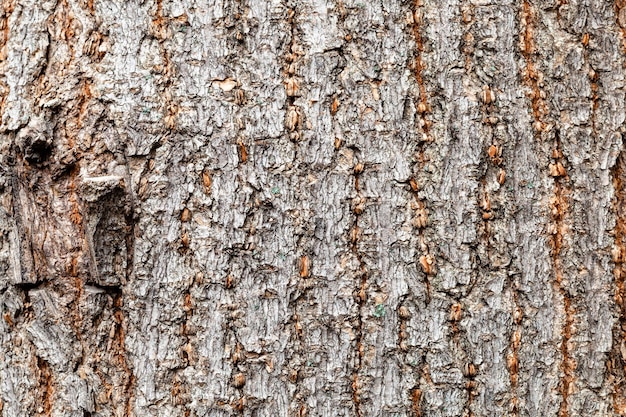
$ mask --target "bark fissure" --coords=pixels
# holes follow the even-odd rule
[[[129,363],[128,354],[126,347],[126,328],[125,317],[123,311],[123,293],[118,293],[114,300],[115,311],[113,316],[114,318],[115,328],[112,339],[108,343],[115,342],[113,348],[126,379],[124,387],[126,393],[124,406],[125,416],[132,416],[136,415],[133,411],[135,378],[133,371]]]
[[[167,131],[173,131],[176,127],[176,119],[179,108],[172,96],[175,72],[174,64],[171,59],[170,53],[166,45],[170,31],[169,24],[169,19],[163,15],[163,7],[162,0],[155,0],[155,4],[156,8],[154,16],[151,22],[151,34],[158,42],[163,64],[154,68],[163,77],[156,83],[160,88],[160,96],[162,97],[163,109],[163,118],[164,125]],[[178,19],[185,21],[187,16],[184,14]]]
[[[413,75],[419,94],[416,110],[418,116],[416,132],[418,136],[416,150],[416,165],[414,175],[409,180],[410,191],[413,196],[411,207],[415,212],[412,221],[412,226],[416,229],[421,253],[418,260],[419,266],[423,274],[425,289],[425,305],[428,309],[432,299],[431,279],[437,273],[435,256],[431,253],[425,231],[429,224],[429,213],[425,199],[420,194],[424,189],[423,179],[428,158],[426,152],[428,145],[434,142],[431,130],[432,122],[429,116],[433,113],[423,73],[424,67],[423,57],[425,46],[422,34],[424,29],[422,0],[415,0],[411,3],[410,14],[410,29],[415,43],[413,60],[408,65],[413,71]],[[423,415],[423,398],[422,379],[432,387],[433,383],[429,375],[427,356],[429,350],[428,346],[422,354],[422,363],[416,386],[412,387],[408,393],[411,400],[411,409],[416,417]],[[418,133],[421,128],[421,138]]]
[[[465,379],[465,388],[467,396],[464,406],[464,415],[471,417],[474,415],[471,408],[473,399],[475,394],[477,369],[474,363],[470,362],[467,352],[464,351],[462,342],[463,332],[459,327],[459,323],[462,318],[463,312],[463,307],[460,301],[451,305],[449,319],[452,329],[452,340],[456,345],[465,361],[462,368],[462,372]]]
[[[555,178],[554,195],[551,205],[551,211],[554,229],[551,238],[552,254],[552,259],[556,286],[563,301],[564,315],[564,323],[562,327],[562,340],[560,349],[562,355],[562,359],[560,368],[563,374],[560,384],[560,391],[562,399],[559,411],[560,417],[568,417],[568,406],[567,401],[570,390],[570,387],[574,380],[574,372],[575,366],[571,357],[568,344],[572,334],[573,316],[574,312],[571,303],[563,278],[562,260],[560,255],[562,250],[564,237],[567,231],[565,223],[565,217],[569,206],[567,197],[568,193],[568,189],[566,184],[568,177],[563,178]],[[553,156],[556,163],[562,165],[560,161],[562,157],[560,142],[557,131],[555,149]]]
[[[613,409],[622,416],[626,411],[626,399],[624,395],[626,384],[626,362],[624,358],[624,351],[626,336],[626,271],[623,266],[626,258],[626,215],[625,211],[626,205],[626,194],[624,190],[624,160],[623,153],[620,153],[611,171],[614,192],[613,205],[613,210],[616,220],[614,231],[614,246],[612,250],[612,259],[614,263],[613,276],[614,274],[615,288],[614,299],[618,309],[618,319],[613,330],[613,339],[622,342],[613,344],[613,348],[609,358],[609,370],[613,378]]]
[[[424,50],[424,44],[421,33],[422,29],[422,0],[415,0],[413,4],[412,17],[412,29],[416,45],[414,65],[414,74],[419,90],[419,101],[417,109],[420,116],[420,124],[424,134],[422,140],[425,142],[431,141],[430,132],[431,123],[428,119],[428,115],[431,111],[425,84],[422,73],[424,66],[422,61],[422,57]]]
[[[625,174],[623,145],[611,171],[611,177],[614,191],[613,208],[616,224],[613,232],[614,244],[612,251],[612,259],[614,263],[613,274],[615,283],[614,298],[618,311],[618,319],[613,329],[613,346],[608,359],[609,371],[613,379],[613,410],[620,415],[626,415],[626,344],[623,340],[626,340],[626,270],[624,266],[626,258],[626,196],[624,178]],[[626,0],[615,0],[614,7],[616,22],[620,32],[622,43],[622,52],[626,55]]]
[[[362,202],[363,198],[360,191],[359,181],[364,169],[364,164],[358,161],[354,168],[354,186],[358,203],[353,209],[354,215],[354,219],[350,235],[351,251],[358,261],[358,267],[357,278],[359,278],[358,286],[356,290],[357,310],[357,319],[355,332],[356,344],[356,362],[352,380],[352,399],[357,417],[362,417],[361,402],[361,383],[359,376],[363,364],[364,350],[363,341],[364,337],[363,333],[364,317],[367,300],[368,273],[363,256],[360,252],[358,245],[362,232],[359,227],[359,220],[363,211]]]
[[[563,301],[563,323],[561,329],[561,341],[560,350],[561,354],[559,392],[561,396],[561,402],[559,408],[559,417],[568,417],[568,398],[574,378],[575,365],[569,350],[569,342],[572,335],[572,329],[574,318],[574,313],[571,300],[564,282],[561,254],[567,229],[565,220],[569,207],[568,196],[571,192],[568,185],[569,179],[563,163],[564,161],[558,129],[554,133],[554,145],[551,156],[553,162],[549,164],[549,175],[553,177],[554,181],[553,195],[550,202],[550,211],[552,223],[549,230],[549,240],[551,248],[552,273],[554,277],[554,287]],[[521,18],[523,27],[522,38],[522,54],[526,62],[526,66],[523,76],[523,80],[531,89],[530,93],[531,105],[534,120],[535,140],[542,141],[542,132],[548,131],[544,118],[547,113],[547,106],[545,102],[545,92],[541,90],[540,85],[543,77],[536,68],[535,62],[534,27],[535,11],[529,1],[525,0],[522,5],[522,11]]]
[[[599,105],[599,92],[598,94],[599,86],[599,78],[597,73],[592,66],[590,58],[590,50],[589,46],[590,38],[590,34],[586,31],[582,37],[581,42],[583,49],[583,60],[588,66],[587,76],[591,87],[591,97],[590,99],[592,104],[591,121],[592,134],[597,137],[598,133],[596,124],[597,122],[597,112]]]
[[[622,46],[624,53],[626,53],[626,0],[614,0],[614,7],[616,22],[621,34]]]
[[[483,12],[470,2],[461,2],[459,10],[463,30],[462,43],[466,83],[473,87],[472,92],[477,93],[478,111],[480,122],[477,126],[482,146],[489,161],[484,156],[479,159],[484,163],[477,181],[476,205],[480,216],[476,224],[476,232],[480,239],[471,248],[472,256],[481,261],[477,266],[476,276],[471,280],[465,294],[460,293],[451,307],[449,320],[452,326],[452,339],[456,342],[465,362],[462,366],[467,398],[464,405],[464,415],[473,416],[472,404],[479,390],[488,390],[487,386],[477,386],[481,379],[477,378],[478,368],[470,358],[470,349],[464,349],[463,344],[471,346],[471,337],[467,334],[468,330],[462,331],[459,327],[466,298],[470,304],[475,286],[480,284],[481,277],[492,275],[491,258],[495,249],[492,244],[492,231],[497,229],[499,225],[494,221],[499,217],[504,215],[504,210],[492,206],[491,192],[497,193],[500,188],[493,189],[491,178],[495,177],[497,183],[502,186],[504,182],[503,156],[503,145],[494,131],[501,118],[496,105],[496,95],[493,87],[485,82],[485,75],[480,72],[480,64],[477,71],[473,62],[477,47],[482,55],[481,42],[474,36],[474,29],[480,31],[482,27],[476,28],[475,14]],[[488,81],[493,85],[498,80],[494,77]],[[486,36],[478,31],[477,36],[479,38]],[[483,270],[485,261],[488,262],[487,270]]]
[[[301,160],[299,143],[302,138],[303,116],[303,110],[296,102],[301,93],[300,88],[301,78],[299,74],[299,68],[302,63],[305,52],[299,40],[299,29],[298,24],[299,12],[297,8],[298,3],[290,1],[286,5],[286,23],[289,39],[286,50],[283,55],[284,59],[282,75],[286,98],[284,105],[285,112],[284,127],[288,138],[293,144],[293,160],[297,170],[300,166]],[[289,304],[293,311],[292,319],[293,331],[291,338],[294,342],[294,353],[293,358],[297,358],[296,363],[289,371],[288,380],[296,386],[291,397],[295,404],[292,412],[302,415],[307,413],[306,399],[304,397],[301,379],[307,375],[306,362],[302,360],[301,355],[306,356],[306,336],[302,318],[299,311],[302,306],[301,299],[309,299],[309,290],[311,286],[311,259],[306,253],[303,243],[305,239],[301,236],[296,243],[297,253],[299,257],[298,274],[301,280],[298,285],[299,295]]]
[[[422,415],[421,405],[422,391],[417,387],[412,389],[410,393],[411,405],[411,409],[414,413],[414,417],[421,417]]]
[[[9,24],[9,20],[14,10],[15,6],[14,1],[3,1],[0,5],[2,13],[0,17],[0,62],[4,62],[7,59],[5,46],[8,40],[10,32]],[[9,93],[9,87],[3,79],[0,83],[0,115],[4,113],[6,99]]]
[[[509,371],[511,387],[511,411],[514,416],[519,416],[519,401],[518,392],[519,370],[519,353],[521,341],[522,329],[522,321],[523,313],[518,300],[519,296],[518,291],[513,284],[512,288],[513,300],[513,315],[514,329],[512,333],[509,347],[510,352],[507,356],[507,367]]]
[[[296,104],[296,100],[300,93],[300,77],[297,77],[299,61],[304,54],[303,48],[298,41],[298,37],[297,13],[294,5],[287,10],[287,23],[290,29],[290,41],[285,59],[286,63],[284,73],[284,83],[286,95],[286,103],[285,124],[291,141],[297,142],[301,139],[302,119],[302,109]],[[294,159],[297,160],[298,156],[297,154],[298,150],[296,146]]]
[[[422,73],[424,65],[422,61],[422,57],[424,50],[424,45],[421,32],[422,28],[422,21],[421,0],[414,0],[412,12],[412,29],[415,42],[415,56],[413,64],[414,76],[419,92],[419,101],[417,107],[417,111],[419,115],[419,125],[423,133],[418,145],[417,157],[418,165],[418,176],[424,168],[426,160],[425,149],[427,144],[434,140],[430,133],[431,122],[427,116],[432,110],[428,100],[428,96],[424,79]],[[421,185],[416,178],[412,178],[408,181],[415,198],[415,202],[414,207],[416,214],[413,220],[413,225],[417,228],[421,249],[423,253],[419,259],[420,266],[424,273],[424,277],[426,288],[426,305],[430,304],[431,296],[431,289],[430,276],[436,274],[435,257],[430,253],[423,230],[428,224],[428,211],[425,203],[419,195]]]
[[[39,386],[42,391],[41,396],[41,403],[38,407],[37,412],[37,416],[44,416],[48,417],[52,415],[52,410],[54,403],[54,387],[55,379],[49,364],[46,360],[40,357],[36,356],[37,363],[37,367],[39,374]]]

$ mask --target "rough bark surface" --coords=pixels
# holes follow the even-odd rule
[[[625,107],[626,0],[561,0],[4,0],[0,1],[0,415],[5,416],[415,416],[626,416],[626,158],[623,154]]]

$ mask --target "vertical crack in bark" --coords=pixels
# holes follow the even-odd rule
[[[480,108],[481,122],[483,130],[480,135],[484,140],[483,144],[489,144],[486,153],[491,163],[484,165],[478,183],[477,205],[481,216],[477,226],[477,235],[482,236],[482,242],[477,243],[478,247],[472,249],[472,252],[489,260],[491,266],[491,253],[493,249],[491,242],[492,223],[496,216],[496,210],[492,210],[491,196],[489,190],[488,176],[493,175],[502,187],[505,177],[503,166],[502,147],[494,133],[494,127],[498,122],[498,110],[495,104],[496,100],[495,92],[490,86],[485,84],[478,95]],[[469,359],[468,353],[464,351],[461,342],[461,332],[458,326],[462,316],[462,302],[463,296],[459,295],[456,303],[452,304],[449,319],[452,325],[452,338],[457,344],[458,348],[465,359],[463,373],[466,380],[465,387],[467,394],[464,415],[473,416],[472,407],[473,400],[476,395],[477,379],[476,381],[477,368]],[[472,59],[475,49],[476,41],[472,32],[472,28],[474,21],[474,5],[463,2],[460,8],[462,25],[464,30],[462,51],[465,58],[465,68],[468,79],[473,72],[473,64]],[[468,288],[467,293],[469,295],[478,278],[475,278],[474,283]],[[465,340],[469,339],[465,334]],[[483,274],[479,272],[479,276]]]
[[[411,316],[409,309],[405,306],[403,304],[407,297],[405,296],[399,303],[399,307],[397,313],[399,318],[398,335],[398,346],[402,352],[407,352],[408,348],[406,341],[407,335],[406,333],[407,329],[407,323]]]
[[[194,284],[197,276],[195,274],[193,279],[189,286],[184,290],[183,303],[184,318],[181,325],[181,335],[184,340],[180,353],[182,357],[182,362],[181,366],[174,370],[173,374],[171,394],[172,396],[172,403],[177,406],[182,406],[186,416],[190,413],[189,405],[190,399],[189,391],[190,387],[182,379],[184,376],[184,371],[190,366],[193,359],[193,350],[191,345],[190,330],[190,322],[193,316],[194,305],[190,289]]]
[[[498,121],[497,108],[495,104],[496,99],[495,92],[486,84],[482,89],[480,98],[482,103],[483,124],[490,132],[491,143],[486,152],[492,166],[495,170],[493,173],[500,188],[493,194],[497,197],[506,180],[506,174],[503,155],[503,144],[498,141],[494,134],[493,127]],[[507,366],[511,387],[511,412],[513,416],[519,416],[519,399],[517,395],[517,384],[519,375],[518,358],[522,326],[521,321],[523,314],[518,300],[519,296],[515,281],[511,279],[511,288],[513,307],[512,313],[514,324],[514,329],[511,336],[510,351],[507,357]],[[481,187],[482,199],[479,203],[482,210],[482,223],[485,248],[488,258],[492,249],[490,237],[491,229],[491,224],[495,217],[487,187],[487,178],[485,174],[481,179]]]
[[[129,281],[130,283],[135,269],[135,230],[137,225],[137,221],[135,205],[135,198],[132,188],[132,184],[129,172],[127,180],[130,199],[130,209],[125,216],[126,220],[127,229],[125,238],[126,242],[126,273],[122,285],[124,289]],[[127,400],[125,408],[125,416],[133,416],[132,410],[133,402],[135,397],[134,393],[135,385],[135,376],[132,369],[129,365],[128,355],[126,351],[125,333],[120,336],[120,350],[123,356],[122,367],[127,380],[124,388]],[[116,302],[116,306],[121,315],[120,319],[122,327],[126,318],[124,315],[124,291],[121,291]]]
[[[116,343],[112,346],[114,354],[117,356],[118,364],[122,369],[126,378],[124,389],[125,393],[124,416],[133,416],[132,406],[134,401],[134,393],[135,377],[128,360],[127,351],[125,344],[126,328],[125,318],[123,312],[123,297],[122,293],[118,293],[114,300],[114,305],[115,311],[113,316],[114,320],[114,331],[112,340],[109,341]]]
[[[292,307],[294,312],[290,321],[293,325],[295,331],[291,338],[294,344],[295,357],[300,359],[291,369],[288,377],[290,382],[296,386],[292,397],[295,399],[296,406],[300,413],[306,413],[307,409],[306,405],[303,400],[302,388],[297,382],[305,371],[301,355],[305,352],[304,333],[304,327],[301,322],[298,309],[301,305],[300,300],[308,297],[309,290],[313,287],[312,282],[309,278],[311,277],[311,261],[309,255],[302,255],[299,260],[298,271],[298,275],[300,279],[298,286],[298,296],[291,300]],[[297,249],[301,247],[300,242],[304,239],[300,238],[296,245]]]
[[[519,398],[517,393],[519,376],[519,352],[521,339],[522,321],[523,313],[518,300],[519,297],[517,288],[515,288],[515,282],[512,286],[513,302],[513,312],[514,330],[511,336],[510,345],[510,351],[507,357],[507,367],[509,371],[511,387],[511,409],[512,415],[516,417],[519,416]]]
[[[545,129],[545,125],[542,121],[543,115],[547,114],[547,108],[543,98],[545,96],[539,87],[539,75],[535,67],[534,58],[533,24],[534,12],[533,8],[528,0],[524,0],[522,6],[521,23],[524,29],[521,34],[521,51],[526,63],[523,75],[523,81],[529,86],[531,90],[529,94],[534,120],[533,128],[535,129],[535,135],[539,137],[541,131]]]
[[[7,57],[7,49],[5,46],[9,37],[9,25],[8,23],[15,6],[15,0],[11,1],[5,1],[0,2],[0,62],[5,62]],[[0,121],[2,120],[6,99],[9,93],[9,88],[3,79],[0,83]]]
[[[563,273],[560,254],[563,247],[563,242],[567,229],[565,222],[565,217],[568,210],[568,198],[569,190],[567,184],[569,178],[563,163],[564,159],[562,154],[559,133],[557,129],[554,140],[555,144],[551,155],[553,162],[549,164],[549,175],[554,178],[554,194],[550,203],[550,209],[552,221],[549,237],[554,278],[554,285],[563,300],[564,320],[562,328],[562,340],[560,349],[562,357],[560,368],[562,375],[559,385],[559,392],[562,398],[559,410],[559,417],[568,417],[567,399],[574,379],[575,362],[571,357],[568,344],[572,334],[573,312],[571,301],[563,282]],[[543,121],[543,117],[547,112],[547,106],[544,100],[545,92],[540,89],[543,76],[537,70],[533,61],[535,56],[533,34],[534,11],[529,1],[524,0],[522,7],[521,20],[524,29],[521,35],[522,41],[522,54],[526,62],[523,78],[524,82],[531,88],[530,96],[534,122],[535,138],[541,140],[541,133],[547,131],[547,124]]]
[[[165,42],[168,38],[169,30],[168,26],[169,20],[163,16],[162,0],[156,0],[156,11],[150,29],[152,35],[158,40],[161,51],[163,61],[162,65],[157,66],[156,70],[161,72],[162,78],[158,84],[162,84],[162,95],[164,106],[163,120],[166,128],[170,131],[176,129],[176,118],[179,108],[172,98],[173,77],[175,73],[174,65],[171,60],[170,54],[165,46]],[[186,21],[188,15],[184,14],[178,20]]]
[[[432,110],[429,103],[426,89],[422,73],[424,66],[422,60],[422,56],[424,49],[424,45],[421,33],[422,19],[421,8],[422,4],[422,0],[414,0],[412,14],[413,21],[412,24],[412,29],[416,44],[416,53],[414,65],[414,75],[419,89],[420,97],[417,110],[420,115],[421,125],[424,134],[423,139],[424,142],[431,141],[430,130],[431,122],[429,121],[427,116]]]
[[[54,14],[52,15],[56,23],[61,25],[61,29],[62,39],[69,40],[73,38],[75,34],[73,24],[74,18],[69,4],[67,0],[62,0],[57,3]],[[67,42],[68,49],[70,54],[68,65],[75,59],[75,42]],[[59,9],[59,5],[62,7]]]
[[[285,126],[289,134],[290,141],[298,142],[301,136],[302,122],[302,110],[295,102],[299,92],[300,79],[297,75],[298,65],[298,60],[305,54],[297,38],[297,14],[294,4],[288,10],[287,22],[290,28],[290,42],[286,56],[286,62],[284,72],[284,83],[286,95],[286,103]]]
[[[359,376],[363,363],[364,352],[363,339],[363,317],[367,299],[367,284],[368,272],[362,255],[359,250],[358,245],[361,235],[359,224],[360,217],[363,212],[363,205],[364,199],[361,194],[359,181],[364,169],[364,163],[358,162],[354,167],[354,185],[356,193],[356,203],[353,208],[354,216],[354,222],[350,234],[351,249],[359,264],[359,271],[357,275],[360,280],[356,296],[358,307],[358,312],[356,334],[357,359],[352,382],[352,398],[355,408],[356,416],[360,417],[363,415],[361,409],[361,390]]]
[[[246,381],[246,375],[242,372],[235,372],[245,368],[247,356],[242,343],[238,339],[236,330],[235,328],[237,324],[235,322],[241,313],[238,309],[237,303],[232,305],[228,305],[227,308],[232,311],[228,315],[226,322],[229,330],[235,343],[235,348],[231,355],[231,360],[234,368],[231,371],[231,384],[237,391],[238,399],[231,399],[230,406],[231,408],[240,414],[244,414],[244,409],[246,402],[245,392],[243,391]]]
[[[286,5],[289,40],[284,57],[283,74],[283,83],[286,93],[284,126],[290,141],[294,142],[294,161],[297,165],[299,156],[297,144],[301,137],[303,113],[301,107],[296,104],[296,100],[300,93],[299,89],[300,81],[298,74],[298,67],[304,51],[298,40],[298,20],[297,2],[288,1]],[[303,327],[299,313],[300,299],[307,296],[310,284],[306,281],[310,276],[311,258],[301,250],[302,236],[296,242],[296,249],[300,256],[298,268],[298,275],[300,279],[298,286],[299,295],[291,302],[293,310],[292,321],[295,333],[291,338],[294,342],[295,357],[299,357],[300,361],[295,363],[288,376],[290,382],[296,386],[291,399],[296,404],[293,413],[298,414],[307,413],[307,408],[303,396],[301,385],[299,381],[306,370],[300,356],[306,349],[303,334]]]
[[[180,353],[182,357],[182,369],[178,369],[177,372],[181,371],[190,366],[194,358],[193,348],[191,343],[190,330],[190,323],[193,317],[194,309],[194,300],[191,294],[191,290],[197,282],[202,280],[203,276],[201,272],[197,272],[193,277],[191,281],[184,291],[183,302],[184,319],[181,326],[181,335],[184,339],[183,347]],[[191,221],[191,212],[187,207],[187,201],[181,215],[181,223],[183,223]],[[181,396],[175,400],[176,405],[184,405],[189,402]],[[181,389],[177,390],[178,394],[188,391],[186,385],[181,383]],[[192,258],[189,263],[195,263]]]
[[[616,223],[613,233],[615,241],[612,251],[612,259],[615,265],[613,271],[615,286],[615,293],[614,298],[618,311],[618,320],[613,329],[613,345],[608,362],[609,372],[613,378],[613,410],[620,415],[626,415],[626,299],[626,269],[624,265],[626,258],[626,198],[624,178],[626,174],[623,150],[619,154],[614,165],[611,170],[611,176],[614,188],[613,207]],[[626,54],[626,0],[614,0],[614,7],[616,22],[621,36],[623,53]]]
[[[622,48],[625,54],[626,52],[626,0],[614,0],[614,7],[617,24],[620,30],[622,42]]]
[[[231,303],[221,305],[227,312],[225,316],[225,339],[229,351],[232,364],[230,371],[230,384],[236,390],[237,398],[230,397],[229,405],[231,409],[242,415],[250,397],[246,397],[245,386],[247,382],[246,373],[249,369],[247,363],[247,358],[258,354],[246,350],[237,333],[237,328],[241,328],[243,325],[240,319],[247,314],[241,309],[245,302],[240,294],[236,290],[237,284],[242,277],[235,278],[229,271],[225,280],[225,289],[230,291],[228,299]],[[251,194],[249,200],[253,203],[246,211],[242,228],[246,233],[246,243],[229,252],[229,257],[226,264],[231,265],[254,250],[254,245],[249,238],[255,233],[252,226],[255,211],[261,205],[256,191]],[[243,182],[246,180],[238,173],[239,180]],[[232,347],[231,340],[234,345],[234,350]]]
[[[83,318],[80,309],[80,303],[84,290],[84,282],[79,273],[78,266],[79,257],[86,255],[91,259],[90,255],[92,249],[87,242],[81,207],[76,189],[76,180],[79,170],[79,163],[77,162],[70,172],[69,185],[70,217],[71,222],[76,226],[80,241],[80,249],[81,253],[77,255],[73,255],[67,269],[68,278],[72,281],[75,290],[74,299],[72,303],[73,307],[71,311],[72,319],[70,323],[76,335],[76,338],[81,347],[81,362],[84,361],[87,350],[82,335],[82,330]]]
[[[399,320],[398,339],[398,345],[400,349],[404,354],[404,359],[406,363],[409,359],[407,354],[408,350],[407,340],[407,324],[411,317],[411,313],[408,307],[403,304],[414,296],[411,291],[409,294],[402,298],[398,303],[399,307],[397,312]],[[419,387],[419,382],[409,391],[410,409],[412,410],[415,417],[419,417],[422,415],[421,410],[421,400],[422,392]]]
[[[39,385],[42,390],[39,406],[37,404],[37,416],[51,416],[52,412],[54,391],[54,378],[50,366],[47,361],[40,357],[36,356],[37,364],[37,368],[39,372]]]
[[[411,408],[414,414],[414,417],[422,417],[421,404],[422,391],[418,388],[414,388],[411,392],[410,394],[411,402]]]
[[[428,99],[428,95],[423,75],[424,64],[422,58],[424,51],[424,43],[421,32],[423,28],[422,11],[422,0],[412,0],[410,14],[411,19],[410,24],[413,37],[415,41],[415,55],[414,60],[410,65],[413,69],[415,81],[419,92],[419,98],[417,106],[418,120],[417,122],[422,131],[422,136],[418,139],[417,152],[417,171],[409,181],[410,189],[414,197],[411,207],[416,212],[411,224],[417,229],[420,248],[422,255],[417,259],[424,275],[424,282],[426,289],[425,305],[429,305],[431,300],[431,277],[436,274],[436,259],[429,249],[424,231],[428,224],[428,212],[425,201],[419,195],[420,187],[419,176],[423,171],[427,161],[426,150],[427,144],[433,142],[431,131],[431,122],[428,116],[433,111]],[[432,385],[428,370],[425,353],[418,383],[409,392],[409,397],[411,401],[411,409],[416,417],[422,416],[421,405],[422,395],[421,382],[422,378]]]
[[[469,417],[473,417],[474,415],[471,409],[472,402],[475,395],[477,369],[474,363],[470,362],[467,354],[464,350],[462,344],[462,333],[458,326],[459,323],[462,317],[462,305],[459,301],[451,305],[449,317],[449,321],[452,327],[452,340],[457,346],[465,360],[462,370],[463,375],[466,380],[465,387],[468,397],[464,407],[464,411],[463,415]]]
[[[421,33],[422,20],[421,11],[422,0],[415,0],[413,4],[412,17],[412,29],[416,45],[415,50],[416,56],[413,64],[414,70],[414,75],[419,91],[419,102],[417,106],[417,111],[419,115],[419,124],[422,130],[422,136],[418,146],[418,158],[419,170],[421,171],[426,161],[425,149],[426,144],[433,141],[430,131],[431,122],[428,118],[428,114],[433,110],[428,102],[428,98],[425,84],[423,79],[422,72],[424,65],[422,61],[422,55],[424,50],[424,46]],[[418,259],[425,276],[425,282],[427,293],[427,297],[426,304],[430,303],[431,295],[430,276],[436,275],[435,258],[430,252],[422,230],[427,226],[428,220],[428,213],[425,202],[419,196],[419,191],[420,185],[417,179],[411,177],[410,182],[411,189],[415,197],[415,202],[413,207],[416,211],[416,215],[413,220],[413,225],[418,229],[420,244],[423,255]]]
[[[624,160],[623,153],[620,153],[611,172],[614,189],[613,208],[616,219],[616,225],[613,233],[615,241],[612,253],[612,259],[615,265],[613,271],[615,283],[615,293],[614,297],[618,310],[619,318],[613,330],[613,345],[609,360],[609,371],[613,377],[613,405],[615,412],[621,415],[626,415],[626,399],[624,395],[626,384],[626,337],[626,285],[625,281],[626,273],[624,262],[626,258],[626,198],[624,178],[626,174],[624,170]]]
[[[598,91],[599,87],[598,82],[598,74],[592,67],[589,56],[589,46],[590,36],[587,32],[582,35],[581,42],[583,46],[583,61],[586,62],[589,68],[587,74],[588,79],[590,83],[592,96],[591,97],[592,107],[591,120],[591,124],[593,135],[597,137],[597,129],[596,122],[597,114],[596,114],[599,104],[599,98]]]
[[[568,178],[555,178],[555,185],[554,195],[551,204],[551,210],[554,228],[551,239],[553,267],[556,280],[556,285],[564,303],[565,321],[562,330],[562,336],[561,351],[562,357],[561,370],[563,374],[560,385],[560,392],[562,396],[562,400],[559,411],[559,417],[568,417],[567,401],[571,385],[574,379],[574,360],[571,358],[568,344],[571,337],[573,321],[573,310],[569,296],[563,282],[563,276],[560,255],[566,230],[564,219],[568,209],[567,190],[564,183]],[[562,157],[560,142],[557,131],[555,151],[553,154],[557,164],[561,164],[560,160]]]

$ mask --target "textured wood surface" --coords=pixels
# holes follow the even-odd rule
[[[626,158],[622,155],[625,112],[626,1],[620,0],[283,0],[2,0],[0,7],[0,410],[1,416],[415,416],[626,416]]]

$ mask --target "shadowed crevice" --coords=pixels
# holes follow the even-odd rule
[[[625,345],[626,335],[626,271],[623,266],[626,258],[626,196],[624,179],[626,174],[624,167],[625,162],[623,152],[621,152],[610,172],[614,189],[613,210],[616,220],[614,231],[614,246],[612,252],[612,259],[614,263],[613,273],[615,286],[614,293],[618,319],[613,329],[613,343],[608,362],[608,371],[613,381],[613,403],[614,411],[620,415],[626,414],[626,362],[622,352]]]
[[[359,375],[362,368],[364,355],[363,336],[363,321],[367,300],[368,273],[363,256],[360,252],[358,245],[362,232],[359,225],[359,221],[364,209],[363,206],[364,199],[361,193],[359,181],[364,170],[364,163],[358,162],[354,167],[354,184],[356,195],[356,204],[353,204],[354,221],[350,233],[350,239],[351,251],[357,259],[359,264],[359,270],[356,276],[358,279],[358,286],[356,290],[356,297],[358,308],[357,324],[355,332],[356,334],[356,349],[357,359],[352,379],[352,397],[357,417],[361,417],[363,414],[361,408],[361,387],[362,383],[359,379]]]
[[[40,400],[36,402],[36,416],[51,416],[54,402],[54,380],[51,368],[48,362],[44,359],[36,355],[37,365],[37,369],[39,373],[39,387],[41,394]]]
[[[575,363],[570,353],[569,346],[574,319],[574,311],[571,299],[564,282],[561,254],[567,232],[566,218],[569,210],[569,197],[571,193],[570,180],[564,164],[565,160],[562,151],[558,128],[553,133],[554,145],[552,149],[551,162],[548,167],[548,173],[553,179],[553,193],[549,206],[552,221],[550,226],[548,239],[551,249],[553,284],[563,303],[563,324],[561,330],[561,362],[559,367],[561,374],[558,390],[561,397],[561,402],[559,408],[559,417],[565,417],[569,416],[568,407],[568,398],[574,378]],[[529,94],[533,119],[534,136],[536,141],[549,140],[550,129],[544,119],[548,112],[545,92],[541,88],[540,81],[542,77],[535,65],[534,24],[536,11],[528,0],[524,0],[521,9],[521,52],[526,64],[522,77],[523,82],[531,89]]]
[[[420,196],[420,189],[424,188],[421,183],[427,161],[426,150],[427,146],[434,141],[431,131],[432,122],[429,116],[432,110],[423,74],[424,65],[423,56],[425,47],[422,32],[424,28],[422,0],[415,0],[411,3],[409,25],[415,44],[414,56],[413,61],[409,63],[409,67],[413,69],[413,75],[419,93],[416,109],[417,114],[415,134],[418,136],[416,150],[416,158],[417,162],[414,174],[409,180],[410,191],[413,196],[414,200],[411,204],[414,214],[412,225],[417,231],[419,243],[420,256],[417,261],[422,272],[426,291],[425,306],[429,305],[432,297],[431,284],[431,278],[437,273],[435,256],[431,252],[425,236],[425,229],[429,223],[427,206],[425,201]],[[415,417],[420,417],[422,413],[423,392],[420,382],[408,392],[411,405],[411,409]],[[419,380],[423,377],[428,383],[433,384],[428,375],[425,356]]]

